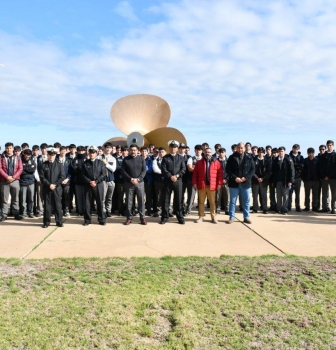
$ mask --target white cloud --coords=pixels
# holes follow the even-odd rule
[[[172,119],[169,125],[185,130],[199,126],[205,134],[215,129],[224,131],[237,123],[243,123],[245,130],[257,130],[257,126],[261,124],[270,130],[310,130],[323,119],[328,121],[329,130],[336,127],[336,120],[333,116],[336,109],[336,10],[332,2],[312,1],[294,6],[281,2],[201,1],[183,0],[178,3],[164,3],[155,7],[155,15],[161,14],[160,20],[149,25],[139,21],[128,1],[120,2],[115,11],[135,25],[123,37],[116,39],[110,32],[101,38],[98,50],[89,50],[73,57],[51,42],[42,42],[29,40],[0,32],[1,62],[7,65],[0,73],[0,103],[3,114],[21,122],[32,116],[32,122],[47,120],[54,125],[61,125],[65,120],[68,126],[80,128],[90,127],[92,117],[102,129],[111,127],[111,132],[117,133],[109,119],[109,111],[112,104],[117,98],[134,93],[151,93],[163,97],[171,105]]]

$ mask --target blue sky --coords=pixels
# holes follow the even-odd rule
[[[33,144],[60,142],[64,144],[101,144],[110,137],[123,135],[112,124],[109,114],[111,106],[118,98],[135,93],[147,93],[160,96],[169,103],[172,113],[169,125],[183,132],[191,146],[200,142],[221,143],[228,148],[233,143],[242,141],[264,146],[268,144],[290,148],[293,143],[300,143],[303,151],[310,146],[316,147],[328,139],[335,139],[336,117],[336,4],[332,1],[225,1],[221,0],[203,1],[193,0],[171,1],[78,1],[16,0],[2,3],[0,9],[0,63],[6,66],[0,69],[0,146],[9,141],[19,144],[26,142]]]

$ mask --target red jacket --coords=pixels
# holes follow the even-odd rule
[[[216,159],[212,158],[210,162],[209,172],[210,182],[210,190],[217,190],[217,186],[222,186],[223,182],[223,171],[221,163]],[[206,184],[206,162],[204,158],[203,158],[196,162],[195,167],[193,171],[192,181],[192,185],[197,185],[198,190],[205,188]]]
[[[8,162],[5,151],[1,156],[0,159],[0,182],[4,182],[7,180],[8,176]],[[19,180],[22,172],[23,171],[23,167],[21,158],[16,156],[12,156],[14,157],[14,172],[13,177],[15,180]]]

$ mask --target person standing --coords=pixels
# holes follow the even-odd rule
[[[225,213],[225,215],[229,215],[229,197],[228,176],[226,170],[227,160],[228,160],[226,156],[226,149],[221,147],[218,151],[218,161],[220,161],[222,165],[223,175],[223,182],[221,188],[217,191],[216,198],[216,211],[218,215],[222,209]]]
[[[111,217],[112,215],[112,200],[115,187],[114,177],[114,173],[116,169],[116,161],[115,157],[113,157],[111,153],[112,151],[112,145],[110,142],[106,142],[103,146],[104,148],[104,152],[102,156],[102,160],[106,167],[105,191],[104,200],[104,208],[107,217]]]
[[[160,147],[159,150],[159,155],[153,161],[154,183],[154,184],[156,199],[155,204],[156,202],[156,207],[154,208],[154,212],[153,216],[155,217],[159,217],[159,216],[162,212],[163,203],[163,199],[165,188],[165,180],[163,174],[162,176],[161,166],[163,157],[166,155],[166,150],[164,147]]]
[[[145,195],[146,201],[145,199],[146,213],[147,216],[151,216],[152,207],[153,207],[154,192],[153,165],[153,161],[152,157],[149,156],[148,149],[147,147],[142,147],[140,151],[141,151],[141,155],[145,161],[146,167],[146,174],[144,178],[144,183]]]
[[[51,220],[51,211],[52,205],[55,212],[55,216],[56,226],[63,227],[64,225],[62,221],[63,220],[62,203],[62,191],[61,184],[65,177],[63,168],[62,164],[55,160],[56,159],[57,149],[52,147],[47,149],[48,160],[41,164],[39,168],[39,176],[41,181],[43,185],[42,193],[43,197],[44,208],[43,217],[43,228],[49,227]]]
[[[256,213],[258,212],[258,196],[262,197],[261,198],[261,206],[264,214],[268,214],[267,203],[267,188],[269,184],[272,170],[272,164],[264,156],[265,151],[263,147],[258,147],[258,157],[254,160],[255,164],[255,173],[252,178],[252,184],[253,206],[253,212]]]
[[[229,157],[226,168],[229,179],[228,183],[230,191],[230,196],[229,219],[227,222],[228,224],[232,224],[235,218],[235,214],[236,202],[240,193],[242,200],[241,204],[243,211],[244,218],[244,222],[251,225],[251,220],[249,219],[250,213],[250,195],[251,181],[253,174],[254,176],[255,168],[254,163],[251,155],[245,152],[245,146],[243,142],[237,143],[236,151],[231,155]]]
[[[274,160],[272,166],[272,186],[276,188],[277,198],[277,202],[276,213],[281,213],[284,215],[288,215],[288,201],[289,191],[294,181],[295,172],[293,163],[292,159],[285,155],[285,147],[282,146],[278,148],[278,159]]]
[[[201,160],[197,161],[194,168],[192,178],[192,184],[194,189],[198,191],[198,200],[199,218],[194,222],[197,223],[203,222],[205,214],[204,213],[204,203],[206,198],[208,199],[210,206],[210,211],[211,219],[212,223],[216,224],[219,222],[215,219],[216,213],[216,191],[220,189],[223,183],[223,171],[221,163],[216,158],[212,156],[212,148],[207,148]]]
[[[301,175],[304,183],[305,193],[305,206],[304,211],[310,211],[310,195],[312,192],[312,210],[317,213],[318,209],[318,191],[320,182],[319,179],[319,159],[315,155],[315,149],[311,147],[307,149],[308,157],[304,159],[304,166]]]
[[[71,173],[71,169],[70,165],[72,161],[70,158],[66,157],[66,147],[62,146],[61,146],[59,150],[59,154],[56,159],[59,162],[63,165],[63,167],[65,178],[62,182],[61,186],[62,190],[62,206],[63,212],[65,217],[70,217],[71,200],[70,193]]]
[[[21,174],[19,182],[20,182],[20,196],[19,194],[20,202],[20,211],[22,218],[29,216],[30,218],[34,218],[34,196],[35,178],[36,164],[32,157],[32,151],[29,149],[25,149],[22,153],[22,158],[23,170]]]
[[[302,211],[300,204],[300,200],[301,178],[301,174],[304,164],[304,158],[299,151],[300,150],[300,146],[298,144],[294,144],[290,153],[289,156],[292,160],[294,165],[295,175],[294,182],[289,192],[288,207],[288,211],[291,211],[292,205],[292,200],[293,192],[295,192],[295,203],[297,213]]]
[[[169,209],[171,198],[171,194],[174,193],[173,210],[177,217],[179,224],[185,224],[185,221],[183,217],[182,206],[182,177],[186,171],[185,160],[178,152],[179,143],[174,140],[168,141],[169,149],[170,153],[164,156],[162,161],[161,168],[162,173],[165,179],[165,187],[163,202],[163,207],[160,224],[164,224],[168,221],[169,215]]]
[[[93,199],[97,200],[96,201],[98,220],[99,225],[106,225],[106,217],[104,209],[104,196],[105,188],[104,181],[106,177],[106,167],[104,163],[98,158],[97,160],[98,148],[94,146],[90,146],[88,149],[89,154],[89,158],[82,164],[81,173],[84,184],[84,196],[85,200],[84,211],[84,221],[83,226],[88,226],[91,222],[92,217],[91,212]]]
[[[334,142],[331,140],[327,140],[327,151],[321,156],[319,164],[320,164],[320,175],[322,183],[322,212],[329,212],[330,208],[328,208],[328,203],[327,201],[329,189],[330,187],[331,207],[331,214],[335,214],[336,204],[336,154],[334,150]]]
[[[0,160],[0,200],[2,212],[2,216],[0,221],[6,221],[10,205],[9,197],[11,196],[12,207],[14,216],[16,220],[21,220],[22,218],[19,214],[20,210],[19,203],[19,198],[20,188],[19,179],[23,170],[22,159],[18,156],[14,155],[14,144],[8,141],[5,145],[5,152],[1,155]]]
[[[140,221],[142,225],[147,225],[147,221],[145,219],[145,210],[144,195],[145,197],[144,179],[146,175],[146,163],[144,158],[138,155],[139,147],[135,144],[131,144],[129,150],[129,155],[123,159],[122,168],[123,175],[125,180],[124,186],[124,190],[126,194],[126,217],[125,225],[130,225],[132,221],[133,217],[133,211],[132,209],[135,196],[136,196],[138,204],[138,209],[140,217]]]

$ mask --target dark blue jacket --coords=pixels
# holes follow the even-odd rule
[[[294,156],[292,150],[289,155],[289,156],[292,160],[294,165],[295,174],[295,178],[299,178],[301,177],[301,173],[303,169],[304,165],[304,158],[299,151],[297,156]]]
[[[147,157],[145,160],[146,166],[146,175],[144,179],[144,182],[148,184],[149,184],[153,183],[154,179],[153,165],[153,161],[151,157]]]
[[[36,165],[35,161],[31,158],[30,158],[27,160],[23,159],[25,158],[23,156],[22,159],[23,170],[22,172],[19,180],[20,186],[27,186],[35,183],[35,176],[34,174],[36,170]]]
[[[279,182],[279,178],[282,183],[283,183],[284,187],[288,187],[288,183],[294,183],[295,178],[295,174],[294,165],[292,159],[287,155],[286,154],[283,160],[282,167],[280,168],[278,157],[273,160],[272,165],[272,172],[271,183],[272,181],[274,187],[276,187],[277,182]]]
[[[71,167],[72,159],[65,157],[65,160],[63,164],[63,168],[65,176],[68,180],[69,181],[65,184],[64,185],[62,184],[63,187],[70,186],[71,179],[72,173],[73,168]],[[57,155],[56,160],[62,164],[61,160],[60,159],[59,155]]]

